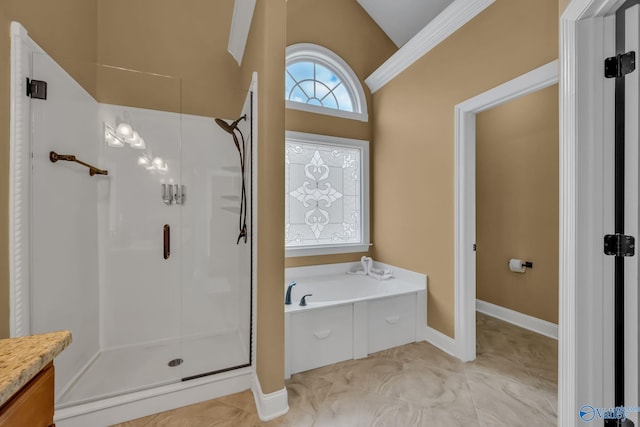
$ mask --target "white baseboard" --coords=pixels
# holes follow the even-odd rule
[[[553,323],[506,308],[481,300],[476,300],[476,310],[480,312],[507,322],[538,333],[557,340],[558,338],[558,325]]]
[[[267,421],[272,420],[287,413],[289,409],[288,404],[288,396],[286,388],[267,394],[263,393],[258,377],[255,374],[252,389],[258,414],[261,421]]]
[[[422,332],[423,333],[418,336],[443,351],[454,357],[459,358],[456,343],[454,339],[429,326],[425,326]]]
[[[202,378],[158,387],[151,389],[96,401],[56,410],[54,418],[57,427],[104,427],[169,410],[243,391],[251,388],[253,373],[253,368],[243,368],[237,370]]]

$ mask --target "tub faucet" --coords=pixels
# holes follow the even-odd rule
[[[299,304],[301,306],[307,306],[306,297],[312,296],[312,294],[307,294],[302,297]]]
[[[290,305],[291,303],[291,292],[294,285],[295,287],[296,283],[297,282],[293,281],[288,285],[286,292],[285,303],[285,305]]]

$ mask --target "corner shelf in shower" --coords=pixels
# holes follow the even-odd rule
[[[238,207],[222,207],[219,209],[235,214],[239,214],[240,212],[240,208]]]

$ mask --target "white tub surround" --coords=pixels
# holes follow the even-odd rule
[[[346,274],[362,265],[357,262],[285,269],[285,286],[295,280],[296,284],[291,291],[291,305],[285,305],[285,375],[287,379],[293,374],[350,359],[364,358],[369,354],[389,348],[421,340],[423,330],[426,323],[426,300],[427,276],[381,263],[374,263],[375,268],[393,270],[393,279],[380,281],[368,276]],[[312,294],[306,300],[307,306],[299,306],[302,295]]]

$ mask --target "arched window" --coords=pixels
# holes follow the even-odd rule
[[[288,108],[367,121],[368,119],[365,94],[358,78],[348,64],[337,55],[328,49],[314,44],[301,43],[289,46],[286,51],[285,94],[286,104]]]

